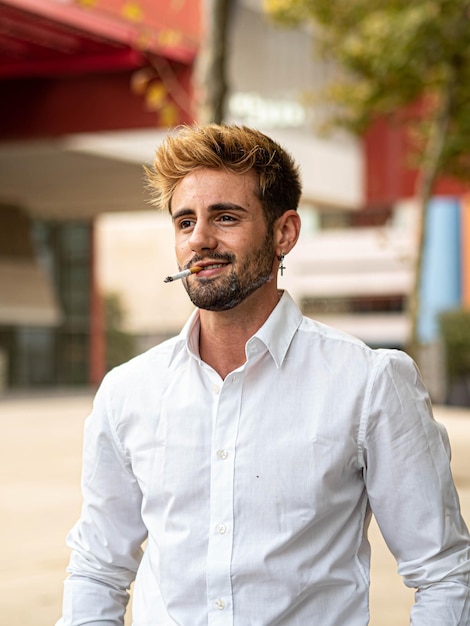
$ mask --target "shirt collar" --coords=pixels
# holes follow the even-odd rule
[[[171,362],[175,358],[178,353],[186,347],[189,353],[193,354],[197,358],[199,358],[199,352],[198,343],[200,323],[199,310],[195,309],[187,320],[179,334],[175,338],[173,353],[171,358]]]
[[[248,341],[246,345],[246,354],[249,359],[250,349],[261,341],[270,353],[278,368],[281,367],[292,340],[302,320],[302,314],[288,292],[284,290],[278,303],[264,324]],[[173,357],[185,346],[191,354],[199,358],[198,342],[200,323],[199,312],[197,308],[191,315],[176,338]]]
[[[281,367],[293,338],[303,319],[302,314],[288,292],[284,291],[276,307],[263,325],[247,343],[247,348],[256,341],[261,341],[269,351],[278,368]]]

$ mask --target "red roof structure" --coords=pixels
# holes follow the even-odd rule
[[[135,1],[113,0],[85,0],[78,2],[51,0],[0,0],[0,137],[4,139],[55,136],[66,133],[148,127],[188,121],[191,117],[190,70],[197,51],[199,32],[199,3],[189,0],[143,0]],[[163,124],[158,122],[159,108],[164,112]],[[151,86],[158,97],[147,98]],[[167,112],[171,102],[172,116]]]

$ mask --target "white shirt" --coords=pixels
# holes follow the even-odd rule
[[[470,624],[470,554],[468,533],[459,511],[459,504],[450,471],[448,442],[444,429],[433,420],[427,393],[412,362],[403,352],[371,349],[358,340],[304,317],[286,292],[264,326],[246,343],[246,363],[223,379],[198,357],[199,315],[195,312],[181,334],[108,373],[98,393],[85,431],[82,517],[68,537],[72,553],[64,594],[63,626],[108,626],[121,624],[128,588],[137,571],[133,600],[133,626],[364,626],[368,623],[369,549],[366,533],[372,509],[407,586],[419,588],[412,614],[412,626],[450,626]],[[140,545],[148,539],[142,559]]]

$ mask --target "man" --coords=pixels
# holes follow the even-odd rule
[[[182,281],[196,308],[181,334],[110,372],[103,381],[86,426],[83,475],[84,502],[81,518],[68,537],[72,551],[61,625],[121,625],[129,588],[134,578],[133,620],[134,626],[364,626],[368,623],[369,548],[366,533],[373,512],[407,585],[418,589],[411,619],[414,626],[453,626],[470,624],[470,544],[450,472],[447,434],[432,418],[428,397],[412,360],[400,351],[372,350],[358,340],[302,316],[289,295],[277,290],[276,269],[298,240],[300,225],[297,207],[301,191],[299,173],[290,156],[267,136],[245,127],[213,125],[182,129],[159,147],[149,180],[161,208],[169,209],[174,226],[176,257],[180,270],[191,270]]]

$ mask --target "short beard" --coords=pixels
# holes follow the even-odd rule
[[[242,266],[237,270],[237,263],[236,258],[233,254],[213,253],[209,255],[211,261],[226,261],[232,264],[232,271],[228,276],[213,278],[197,278],[197,285],[192,285],[188,279],[184,279],[184,286],[192,303],[198,308],[206,310],[219,312],[233,309],[261,287],[273,279],[272,266],[275,253],[274,249],[272,229],[268,229],[265,239],[261,247],[250,257],[246,259]],[[191,266],[203,259],[199,256],[192,259]]]

